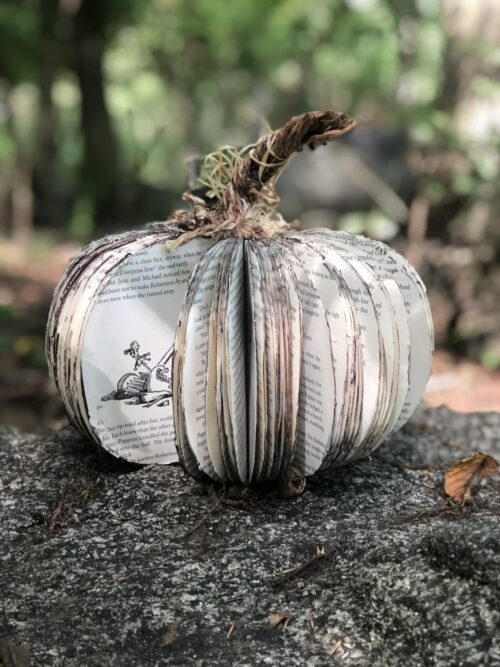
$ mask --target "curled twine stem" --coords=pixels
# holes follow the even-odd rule
[[[210,195],[216,197],[216,202],[211,206],[204,200],[189,192],[184,193],[183,200],[193,205],[191,210],[177,210],[170,222],[183,231],[177,239],[167,242],[167,248],[171,250],[199,236],[219,239],[228,237],[249,238],[267,238],[285,231],[289,226],[276,211],[279,201],[275,187],[278,179],[292,155],[307,146],[313,149],[320,145],[324,145],[355,127],[355,121],[343,113],[331,110],[309,112],[292,118],[281,128],[267,133],[255,144],[240,150],[227,147],[206,157],[204,167],[207,176],[199,181],[209,188]]]

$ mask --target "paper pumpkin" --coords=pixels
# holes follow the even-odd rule
[[[306,477],[325,467],[366,456],[409,418],[421,397],[429,375],[433,343],[432,323],[424,286],[414,269],[398,254],[380,242],[331,230],[295,231],[276,212],[275,182],[291,154],[305,146],[316,147],[351,129],[355,123],[339,112],[327,111],[299,115],[249,148],[207,156],[200,180],[206,187],[204,199],[188,194],[193,210],[176,212],[170,221],[94,242],[75,257],[57,286],[47,328],[48,364],[71,419],[79,429],[115,455],[139,463],[168,463],[179,459],[192,476],[245,484],[283,478],[291,469]]]

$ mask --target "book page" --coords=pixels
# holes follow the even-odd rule
[[[257,363],[256,326],[254,315],[254,295],[252,273],[252,266],[253,260],[248,242],[244,243],[243,254],[245,277],[245,293],[246,311],[245,315],[246,327],[246,392],[247,412],[246,416],[248,457],[248,474],[252,480],[257,478],[262,466],[260,458],[260,452],[257,452]]]
[[[182,386],[182,401],[187,439],[201,469],[214,479],[224,478],[225,471],[219,443],[217,439],[207,440],[207,376],[209,356],[209,328],[215,287],[219,273],[222,256],[232,244],[232,239],[218,242],[207,256],[207,263],[199,273],[196,288],[194,292],[190,309],[187,315],[185,349],[181,380]]]
[[[225,358],[225,377],[221,378],[227,387],[228,405],[230,416],[231,432],[239,478],[242,483],[249,483],[253,464],[249,460],[249,454],[247,440],[247,422],[246,369],[246,339],[247,333],[245,329],[246,319],[244,297],[245,278],[243,260],[244,242],[238,241],[234,249],[228,277],[227,296],[227,310],[225,318],[225,337],[221,338],[226,343]]]
[[[144,248],[172,237],[172,230],[165,230],[165,233],[129,232],[95,242],[88,247],[78,257],[78,261],[72,262],[62,279],[59,287],[65,298],[60,298],[51,319],[56,327],[57,335],[51,334],[57,359],[58,386],[71,420],[92,439],[100,444],[99,437],[89,420],[81,370],[81,355],[85,331],[88,318],[95,304],[96,297],[107,283],[109,276],[123,260]]]
[[[208,333],[190,316],[187,325],[196,326],[196,337],[192,336],[193,332],[187,330],[187,339],[192,338],[192,346],[196,353],[206,348],[206,376],[204,385],[197,380],[197,376],[202,376],[203,366],[197,369],[193,366],[194,372],[189,374],[187,378],[183,376],[184,390],[186,396],[196,391],[201,396],[204,392],[205,408],[205,432],[206,442],[211,461],[215,471],[223,479],[232,479],[231,467],[226,459],[230,456],[225,441],[222,409],[220,369],[221,360],[220,329],[220,318],[224,316],[226,305],[226,278],[229,246],[227,242],[217,261],[212,263],[215,274],[209,306],[208,319]],[[209,276],[208,271],[203,277],[196,291],[205,290],[207,280],[204,276]],[[196,415],[197,421],[201,420],[203,412],[198,408]],[[195,306],[196,296],[192,305],[191,315]],[[187,359],[187,368],[191,360]]]
[[[248,428],[249,446],[255,450],[255,461],[252,477],[257,482],[265,472],[266,459],[267,455],[266,448],[267,420],[267,391],[265,357],[265,339],[264,306],[262,294],[262,282],[264,278],[262,274],[257,252],[254,242],[247,241],[245,245],[247,278],[249,302],[249,313],[248,320],[251,324],[250,338],[248,342],[249,347],[247,355],[249,360],[250,366],[247,384],[248,408]]]
[[[410,338],[408,322],[403,297],[396,283],[392,280],[384,280],[382,286],[388,295],[393,312],[393,323],[395,328],[394,339],[394,352],[396,361],[394,367],[392,382],[392,404],[384,430],[378,438],[371,443],[370,450],[375,449],[393,429],[400,416],[408,390],[408,380],[409,376],[408,369]]]
[[[397,283],[404,300],[410,334],[408,391],[399,417],[393,429],[399,429],[412,414],[420,400],[430,375],[433,345],[432,321],[423,283],[413,267],[401,256],[384,244],[363,237],[353,236],[345,232],[335,232],[328,230],[315,230],[306,236],[320,236],[338,249],[344,248],[345,252],[362,259],[374,270],[379,280],[392,279]]]
[[[266,394],[267,404],[266,408],[267,418],[265,474],[267,478],[273,477],[273,471],[277,467],[279,452],[277,448],[276,435],[277,370],[277,344],[274,317],[274,310],[278,302],[273,276],[273,271],[269,256],[269,245],[260,243],[256,245],[261,274],[265,279],[261,281],[261,291],[263,302],[263,313],[265,344],[264,349],[264,362],[266,378]]]
[[[256,420],[255,429],[255,463],[254,474],[258,480],[265,475],[267,459],[266,437],[267,433],[267,384],[265,358],[265,334],[264,305],[262,293],[262,285],[263,277],[255,243],[248,242],[247,246],[249,250],[248,257],[249,278],[251,297],[251,318],[254,328],[254,340],[253,345],[255,349],[256,366],[256,375],[251,374],[250,379],[255,381],[255,387],[250,384],[249,395],[254,398],[256,408],[255,413]],[[252,427],[249,422],[249,432]]]
[[[200,260],[190,277],[186,294],[179,317],[174,344],[172,368],[173,382],[173,417],[176,440],[176,447],[180,461],[188,473],[197,479],[203,479],[206,474],[202,469],[188,441],[183,400],[184,388],[182,379],[185,355],[188,317],[194,300],[205,275],[207,268],[212,260],[214,253],[218,252],[217,245],[213,245]]]
[[[295,273],[302,315],[302,347],[299,404],[297,420],[297,441],[294,462],[307,475],[313,474],[321,465],[328,451],[333,428],[335,397],[334,372],[329,327],[320,296],[299,260],[289,249],[290,269]]]
[[[333,400],[334,412],[334,424],[331,437],[330,449],[327,455],[328,460],[332,460],[337,452],[343,437],[343,431],[342,427],[345,401],[348,395],[349,338],[348,334],[349,328],[346,317],[346,309],[351,307],[342,285],[342,280],[335,270],[325,259],[325,255],[301,240],[297,240],[293,247],[293,252],[299,257],[308,276],[313,283],[320,296],[328,323],[329,329],[335,388]]]
[[[275,245],[275,260],[280,278],[281,290],[280,303],[282,303],[281,314],[285,321],[284,336],[286,359],[286,370],[287,378],[285,387],[284,406],[284,442],[287,449],[284,465],[289,466],[294,459],[298,441],[297,432],[300,392],[302,373],[303,315],[301,307],[297,278],[291,266],[291,262],[285,262],[283,256],[285,251],[282,246],[277,249]]]
[[[295,435],[292,431],[293,389],[291,346],[291,304],[289,296],[289,286],[283,268],[283,264],[279,249],[274,242],[265,247],[270,267],[271,289],[273,306],[271,310],[275,338],[276,354],[276,386],[275,452],[275,466],[273,470],[273,475],[279,478],[289,467],[293,456]]]
[[[387,390],[387,378],[392,376],[394,362],[393,341],[393,329],[391,320],[388,316],[390,306],[387,297],[367,268],[360,262],[354,259],[344,260],[340,253],[330,250],[328,256],[333,264],[338,267],[346,281],[351,297],[358,326],[358,334],[360,342],[360,360],[361,370],[359,376],[362,381],[362,411],[359,431],[353,443],[353,448],[346,458],[354,456],[361,443],[370,439],[372,432],[379,431],[381,419],[386,414],[390,400]]]
[[[172,384],[171,365],[172,351],[177,323],[191,273],[196,265],[212,244],[210,240],[196,239],[169,253],[162,242],[136,253],[121,263],[112,271],[106,284],[99,294],[90,314],[84,333],[81,364],[83,384],[90,422],[103,446],[117,456],[138,463],[169,463],[177,460],[172,412]]]
[[[432,327],[428,315],[428,309],[424,286],[414,270],[401,256],[384,244],[367,238],[330,230],[312,230],[304,234],[308,237],[320,239],[341,253],[346,259],[350,257],[360,259],[370,267],[380,281],[387,279],[395,280],[403,296],[410,329],[410,353],[413,357],[409,366],[409,379],[407,397],[399,423],[405,421],[418,401],[429,373],[430,368],[432,344]]]
[[[342,448],[342,461],[360,456],[369,443],[383,431],[385,422],[392,408],[392,380],[395,362],[394,349],[394,331],[391,305],[376,273],[368,263],[359,260],[364,257],[336,242],[338,238],[336,233],[329,230],[314,230],[308,237],[314,237],[317,243],[328,249],[327,256],[331,257],[332,265],[337,266],[347,280],[347,287],[357,323],[356,328],[361,346],[361,368],[356,371],[355,378],[362,378],[363,390],[363,409],[360,430],[354,439],[349,438],[350,446]],[[358,238],[362,242],[364,238],[347,235],[353,240],[352,247]]]
[[[218,261],[217,278],[214,286],[210,317],[210,329],[209,334],[206,403],[206,431],[208,447],[213,462],[214,456],[221,455],[224,472],[224,479],[237,483],[240,479],[238,472],[232,425],[232,405],[228,387],[232,375],[228,367],[228,358],[227,333],[231,275],[234,269],[233,262],[241,242],[229,239]],[[237,359],[244,369],[244,356]],[[246,408],[243,403],[243,416],[246,417]],[[246,437],[246,427],[244,423],[243,432]]]

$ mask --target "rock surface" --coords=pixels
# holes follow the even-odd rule
[[[461,508],[446,504],[442,490],[443,471],[453,462],[480,450],[500,457],[500,413],[459,415],[442,408],[420,410],[403,430],[391,438],[372,458],[311,478],[302,497],[281,500],[271,489],[226,503],[217,499],[220,491],[190,481],[179,467],[138,467],[119,462],[88,444],[70,427],[44,439],[0,429],[0,663],[16,665],[40,665],[88,666],[213,665],[367,665],[378,667],[425,665],[500,665],[500,475],[485,479],[475,503]],[[281,573],[314,558],[320,544],[327,554],[316,558],[295,577]],[[280,613],[284,620],[273,630],[268,629],[270,615]]]

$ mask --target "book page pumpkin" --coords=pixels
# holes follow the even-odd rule
[[[115,455],[139,463],[168,463],[179,459],[192,476],[245,484],[281,478],[292,468],[306,477],[327,466],[336,466],[368,454],[408,419],[419,402],[429,376],[433,343],[432,323],[424,285],[413,268],[402,257],[381,242],[326,229],[299,232],[276,214],[275,182],[290,156],[305,146],[316,147],[351,129],[355,124],[342,113],[327,111],[301,115],[242,151],[223,152],[208,157],[201,177],[207,188],[205,199],[186,194],[193,210],[176,212],[170,221],[94,242],[74,258],[56,289],[47,329],[47,353],[50,370],[74,425]]]

